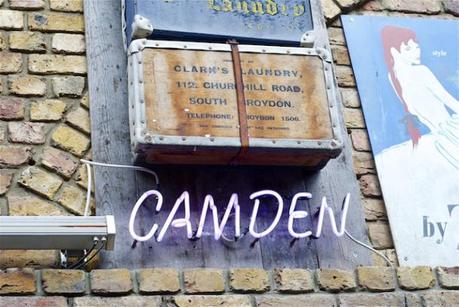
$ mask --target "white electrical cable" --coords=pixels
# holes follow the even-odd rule
[[[86,202],[84,212],[84,216],[87,216],[89,212],[90,202],[91,193],[92,185],[91,167],[89,163],[86,163],[87,175],[87,187]]]
[[[113,164],[97,162],[87,160],[83,159],[80,159],[81,162],[92,165],[96,166],[109,167],[120,168],[124,168],[136,170],[145,172],[150,174],[154,176],[155,177],[156,185],[159,185],[159,179],[157,173],[147,168],[138,166],[127,165]]]
[[[353,241],[358,244],[370,250],[378,255],[384,259],[390,267],[391,266],[394,270],[394,266],[392,263],[385,255],[380,252],[376,250],[370,246],[360,241],[355,238],[346,230],[345,229],[345,234]]]
[[[122,168],[131,169],[148,173],[154,176],[156,183],[156,185],[159,185],[159,178],[156,172],[144,167],[127,165],[113,164],[97,162],[81,159],[79,160],[83,163],[86,164],[87,170],[88,182],[87,189],[86,202],[84,212],[84,216],[87,216],[89,212],[90,202],[90,197],[92,185],[91,173],[91,169],[90,165],[97,166],[105,167]]]

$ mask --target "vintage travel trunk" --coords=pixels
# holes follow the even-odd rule
[[[150,163],[166,164],[275,165],[291,165],[320,168],[331,158],[336,157],[341,151],[342,141],[339,129],[336,97],[330,53],[325,49],[219,44],[143,40],[135,40],[128,50],[129,104],[132,149],[137,159]],[[238,86],[244,91],[236,91],[238,75],[242,79]]]

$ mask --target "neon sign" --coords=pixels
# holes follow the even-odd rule
[[[149,190],[142,195],[137,201],[132,209],[129,221],[129,231],[133,239],[137,241],[146,241],[155,237],[156,242],[161,242],[164,238],[167,232],[170,227],[186,229],[187,237],[189,239],[202,237],[206,219],[208,213],[212,214],[213,227],[214,231],[213,236],[215,240],[219,240],[223,236],[223,231],[231,215],[234,215],[234,237],[237,238],[241,237],[241,221],[239,201],[239,197],[237,193],[232,194],[221,220],[219,220],[219,213],[211,194],[206,195],[204,200],[197,230],[194,234],[190,217],[190,197],[188,192],[184,191],[177,199],[167,218],[158,234],[156,234],[160,226],[155,222],[146,235],[141,236],[137,234],[134,228],[136,217],[139,209],[145,201],[147,199],[152,196],[156,197],[156,204],[155,211],[158,212],[162,209],[163,199],[162,194],[156,190]],[[281,219],[284,206],[284,201],[280,194],[272,190],[262,190],[251,194],[248,198],[254,202],[253,209],[250,218],[248,231],[252,237],[258,239],[268,235],[275,229]],[[338,237],[344,236],[346,221],[349,205],[350,194],[348,193],[344,200],[341,212],[339,230],[336,222],[334,212],[332,208],[328,205],[326,197],[323,197],[319,211],[315,231],[309,230],[298,232],[293,229],[294,220],[306,218],[309,214],[306,210],[297,210],[297,202],[301,199],[311,199],[313,194],[306,192],[301,192],[294,195],[290,204],[288,220],[288,231],[291,236],[296,239],[312,236],[318,239],[321,235],[325,218],[327,211],[333,232]],[[255,228],[257,217],[262,198],[270,197],[274,198],[277,202],[276,214],[271,224],[261,232],[257,232]],[[180,208],[183,207],[184,217],[177,218],[176,215]]]

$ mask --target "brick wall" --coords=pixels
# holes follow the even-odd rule
[[[428,267],[400,268],[396,270],[384,267],[360,267],[355,272],[327,269],[312,271],[300,269],[280,269],[269,271],[258,269],[234,269],[227,271],[216,269],[187,269],[180,272],[173,269],[142,269],[131,271],[125,269],[95,270],[89,273],[77,270],[61,270],[47,269],[35,272],[31,269],[9,270],[0,274],[0,295],[9,295],[0,299],[0,306],[114,306],[290,306],[416,306],[420,305],[433,306],[450,306],[459,305],[459,290],[459,280],[457,268],[453,270],[440,269],[434,272]]]
[[[84,31],[83,0],[0,0],[0,212],[4,215],[79,215],[83,214],[86,182],[85,168],[80,167],[79,158],[89,157],[90,137],[89,102],[86,90],[86,65]],[[27,252],[5,251],[0,253],[0,267],[35,265],[49,266],[57,262],[56,253],[52,251],[33,251]]]

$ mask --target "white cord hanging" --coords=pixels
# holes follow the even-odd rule
[[[345,234],[353,241],[358,244],[366,248],[375,253],[384,259],[387,263],[387,264],[393,268],[394,268],[394,266],[390,260],[383,254],[370,246],[360,241],[355,238],[346,230],[345,229]]]
[[[97,162],[81,159],[79,160],[86,165],[88,182],[86,200],[84,212],[84,216],[88,216],[90,205],[90,199],[92,184],[91,165],[96,166],[106,167],[121,168],[131,169],[148,173],[154,176],[156,185],[159,185],[159,178],[156,172],[144,167],[127,165],[113,164]]]
[[[114,164],[104,163],[91,161],[83,159],[80,159],[81,162],[95,166],[109,167],[118,168],[122,168],[131,169],[148,173],[154,176],[155,177],[156,185],[159,185],[159,178],[156,172],[144,167],[128,165]]]
[[[92,184],[91,167],[89,163],[86,163],[87,175],[87,187],[86,202],[84,212],[84,216],[88,216],[89,211],[91,194]]]

